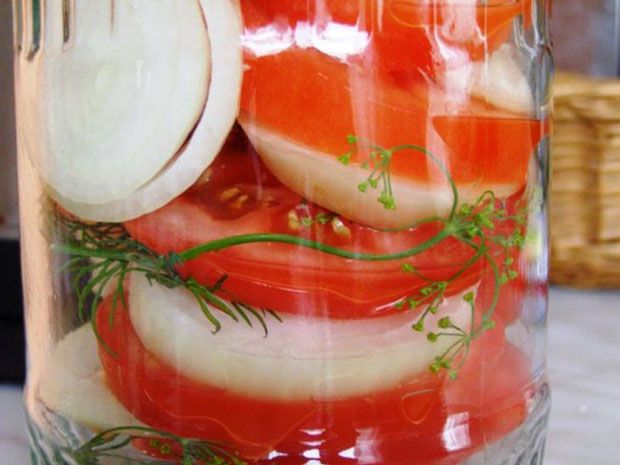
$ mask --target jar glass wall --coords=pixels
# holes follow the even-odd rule
[[[549,401],[544,361],[547,271],[546,206],[550,58],[546,33],[547,5],[537,0],[452,1],[232,0],[27,0],[14,2],[20,187],[29,362],[26,400],[35,463],[88,464],[412,464],[428,465],[540,463]]]

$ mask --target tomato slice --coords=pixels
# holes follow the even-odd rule
[[[382,83],[366,69],[358,69],[329,57],[313,49],[292,48],[277,54],[261,57],[249,62],[245,72],[241,104],[242,118],[247,124],[272,131],[324,155],[338,157],[352,149],[346,140],[350,134],[388,149],[405,143],[425,147],[442,161],[457,184],[491,185],[503,183],[522,186],[527,172],[527,165],[536,146],[547,130],[543,122],[492,111],[468,100],[456,116],[447,117],[451,112],[450,106],[460,104],[444,91],[430,84],[420,84],[405,90]],[[410,150],[398,152],[393,158],[392,175],[430,183],[445,183],[445,177],[433,162]],[[351,163],[358,164],[369,156],[362,142],[351,159]]]
[[[260,459],[274,450],[286,457],[283,463],[300,465],[306,461],[303,454],[311,449],[327,462],[341,463],[342,453],[376,462],[399,464],[415,463],[426,464],[451,463],[472,453],[484,444],[498,439],[521,424],[526,415],[529,389],[529,363],[525,357],[505,341],[502,321],[498,319],[498,326],[476,341],[456,381],[446,380],[443,376],[424,373],[389,390],[346,399],[294,402],[254,399],[198,383],[176,372],[145,349],[133,328],[127,311],[119,305],[112,313],[112,298],[108,297],[101,305],[96,317],[97,327],[107,346],[99,351],[108,384],[119,400],[140,420],[155,428],[178,435],[227,443],[232,451],[250,459]]]
[[[291,0],[282,2],[241,2],[246,25],[243,40],[246,66],[242,91],[240,120],[265,163],[280,180],[295,191],[333,211],[376,228],[401,227],[427,215],[426,206],[433,204],[442,215],[449,206],[438,200],[447,181],[438,164],[414,150],[401,149],[391,157],[390,184],[401,197],[423,197],[425,187],[430,187],[433,200],[401,203],[400,212],[392,214],[376,202],[368,204],[365,212],[359,212],[360,194],[355,188],[377,164],[371,160],[377,146],[387,149],[408,144],[426,149],[437,157],[459,187],[464,187],[466,200],[471,201],[487,189],[506,199],[525,183],[529,159],[547,130],[545,122],[533,120],[533,105],[526,78],[507,44],[506,52],[491,54],[509,34],[514,19],[528,7],[529,1],[508,0],[481,3],[454,1],[421,2],[399,1],[328,1],[317,3]],[[325,171],[344,177],[343,169],[326,164],[352,150],[348,165],[349,189],[341,181],[335,186],[323,179]],[[522,82],[521,91],[512,96],[511,75],[496,71],[505,67],[515,73],[514,80]],[[484,65],[498,59],[492,73]],[[357,136],[357,143],[348,143],[350,135]]]
[[[245,0],[241,2],[247,35],[262,33],[267,29],[280,32],[283,36],[293,31],[299,42],[303,40],[305,31],[312,31],[313,36],[326,44],[324,49],[336,53],[342,50],[343,43],[336,43],[345,36],[350,40],[348,59],[353,62],[361,61],[372,65],[396,78],[418,79],[435,75],[435,69],[458,66],[466,62],[479,59],[495,49],[508,38],[512,22],[527,6],[530,1],[510,0],[498,0],[484,3],[439,1],[419,2],[396,0],[363,0],[326,0],[319,3],[302,0],[285,0],[276,2]]]
[[[354,252],[372,254],[388,254],[415,247],[434,237],[439,231],[439,225],[434,223],[401,232],[382,232],[351,222],[306,201],[285,187],[265,168],[241,132],[237,131],[231,138],[206,175],[204,180],[160,210],[126,223],[126,228],[132,236],[160,254],[182,251],[210,241],[236,235],[258,233],[280,233],[320,242]],[[357,318],[383,315],[397,310],[394,304],[426,284],[425,280],[414,274],[402,271],[403,259],[373,262],[341,258],[299,246],[264,242],[233,247],[220,251],[203,254],[178,266],[180,272],[210,286],[225,276],[223,297],[282,312],[308,312],[333,318]],[[429,278],[436,280],[448,279],[474,254],[471,249],[454,239],[449,238],[407,261],[415,266]],[[476,282],[481,268],[479,264],[470,267],[450,288],[449,294],[456,294]]]

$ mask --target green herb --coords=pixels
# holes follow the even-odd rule
[[[526,211],[523,207],[517,215],[509,216],[492,192],[484,192],[474,204],[462,204],[455,214],[452,220],[446,222],[445,227],[453,230],[452,236],[472,249],[474,254],[459,270],[446,280],[435,281],[423,275],[409,263],[403,263],[402,268],[403,272],[415,274],[428,283],[415,294],[407,297],[398,303],[399,308],[415,309],[422,307],[422,312],[412,327],[416,331],[421,332],[425,331],[425,320],[429,314],[437,314],[441,303],[446,293],[454,283],[465,271],[481,261],[487,263],[493,275],[494,291],[492,301],[483,312],[480,322],[476,323],[476,293],[467,293],[463,298],[470,308],[471,316],[468,332],[456,326],[448,318],[439,319],[437,331],[427,332],[427,338],[431,343],[443,338],[450,338],[455,341],[429,366],[434,373],[444,369],[449,371],[450,377],[456,378],[468,355],[471,343],[495,325],[492,319],[498,300],[501,286],[518,277],[518,273],[514,266],[513,250],[523,248],[523,231],[525,227]],[[508,235],[495,234],[496,226],[509,220],[513,226]],[[499,244],[503,250],[499,257],[493,257],[489,252],[490,243]]]
[[[369,157],[361,163],[362,168],[371,171],[366,180],[358,185],[358,191],[365,193],[370,189],[377,189],[381,186],[381,190],[377,200],[387,209],[392,210],[396,209],[396,203],[392,189],[391,174],[391,164],[394,151],[385,149],[376,145],[369,143],[366,148],[369,150]],[[354,149],[339,157],[339,161],[348,166],[355,151]],[[348,143],[357,147],[360,140],[355,136],[349,136],[347,139]]]
[[[288,215],[289,225],[292,229],[309,228],[314,225],[318,225],[323,226],[333,221],[338,216],[333,213],[320,212],[313,216],[310,212],[304,212],[299,215],[297,209],[301,210],[308,205],[303,203],[296,208],[289,211]]]
[[[373,262],[408,259],[432,248],[448,238],[455,239],[471,248],[473,255],[455,274],[446,280],[436,281],[425,277],[410,263],[402,263],[402,272],[416,274],[427,283],[421,290],[397,303],[395,307],[405,310],[423,309],[412,327],[413,331],[422,332],[426,330],[425,320],[429,314],[437,314],[444,298],[458,278],[478,262],[487,262],[493,274],[494,288],[492,303],[484,310],[480,323],[475,325],[475,295],[467,294],[465,298],[471,309],[472,317],[469,332],[440,321],[447,327],[426,333],[430,343],[446,337],[456,339],[449,349],[439,356],[430,367],[433,372],[448,370],[451,377],[456,377],[469,352],[471,342],[494,326],[492,319],[502,286],[518,276],[511,255],[513,249],[524,247],[526,208],[511,216],[491,191],[483,193],[474,203],[461,203],[456,185],[449,172],[440,160],[425,148],[413,145],[402,145],[387,149],[368,143],[374,154],[372,173],[360,189],[377,188],[381,184],[383,190],[378,200],[387,208],[395,208],[396,204],[392,194],[389,168],[392,157],[403,150],[416,152],[429,159],[440,169],[448,181],[453,197],[449,214],[444,218],[428,218],[402,229],[409,229],[427,223],[437,223],[441,228],[436,235],[411,248],[388,254],[371,254],[355,252],[293,235],[273,233],[258,233],[224,237],[188,249],[177,254],[158,255],[130,237],[122,226],[105,224],[89,225],[73,221],[65,222],[71,239],[54,247],[70,256],[68,266],[74,270],[74,283],[89,274],[93,277],[78,292],[79,307],[84,308],[88,295],[95,294],[90,304],[91,314],[95,312],[106,284],[116,279],[115,299],[122,299],[124,277],[131,272],[142,272],[149,280],[170,288],[185,287],[193,294],[216,331],[221,327],[219,321],[209,308],[209,304],[236,321],[240,318],[251,325],[249,316],[256,317],[267,334],[266,317],[271,316],[279,320],[278,314],[267,310],[256,310],[242,303],[228,304],[217,296],[216,292],[222,292],[226,276],[210,288],[202,286],[192,278],[184,279],[177,274],[175,266],[208,253],[250,243],[278,243],[295,245],[346,259]],[[503,248],[500,265],[489,252],[491,243]],[[509,234],[496,233],[496,225],[510,221],[514,226]],[[326,221],[327,217],[308,218],[311,223]],[[360,141],[351,135],[347,140],[352,144]],[[343,163],[349,163],[350,155],[341,157]]]
[[[112,285],[112,311],[110,315],[111,320],[119,303],[127,307],[125,288],[126,277],[131,273],[141,273],[152,285],[157,284],[170,289],[185,288],[193,295],[205,316],[213,326],[213,331],[218,332],[221,328],[220,320],[212,311],[213,307],[236,322],[243,322],[251,327],[256,321],[268,335],[267,319],[283,320],[270,309],[258,309],[244,303],[236,301],[231,294],[228,302],[217,295],[226,294],[224,287],[227,276],[223,276],[210,287],[200,284],[193,278],[184,278],[176,271],[176,266],[185,260],[179,255],[174,253],[159,255],[130,236],[122,225],[106,223],[86,223],[58,215],[56,229],[60,233],[63,243],[53,247],[59,251],[67,253],[70,257],[60,270],[70,270],[72,278],[72,286],[76,292],[80,317],[84,322],[88,312],[95,335],[105,349],[112,351],[99,334],[95,317],[106,290]]]
[[[130,464],[164,464],[177,463],[181,465],[246,465],[246,463],[238,458],[230,452],[220,443],[195,439],[187,439],[168,433],[145,427],[118,427],[101,432],[83,445],[76,449],[71,450],[67,453],[77,465],[101,465],[109,462],[101,462],[111,459],[118,459]],[[127,448],[134,440],[143,440],[150,450],[160,456],[161,460],[150,459],[146,462],[133,450]]]

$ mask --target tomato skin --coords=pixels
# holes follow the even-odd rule
[[[226,275],[222,297],[277,311],[299,313],[304,312],[335,318],[361,318],[384,315],[398,311],[394,304],[427,284],[425,280],[414,274],[403,272],[402,265],[405,261],[414,265],[429,278],[437,280],[446,279],[456,273],[473,254],[471,249],[452,238],[447,238],[432,248],[410,259],[373,262],[345,259],[294,245],[266,243],[248,244],[201,255],[195,259],[179,264],[177,268],[183,277],[192,277],[207,286],[211,286]],[[261,233],[282,233],[316,241],[356,252],[375,254],[391,253],[418,246],[438,234],[441,226],[435,223],[400,232],[382,232],[342,219],[338,219],[348,232],[344,235],[336,233],[331,223],[321,224],[316,221],[310,226],[296,224],[291,227],[290,216],[292,211],[301,219],[333,214],[304,201],[274,178],[265,168],[242,135],[238,132],[225,147],[210,169],[208,179],[161,209],[125,224],[126,229],[136,239],[159,254],[178,253],[209,241],[242,234]],[[450,288],[448,295],[453,295],[474,284],[478,278],[482,264],[472,265]]]
[[[96,317],[98,329],[108,348],[100,347],[99,353],[109,387],[125,407],[139,419],[154,428],[181,436],[222,442],[229,445],[231,451],[249,459],[259,459],[273,450],[289,455],[289,463],[301,464],[306,462],[302,455],[307,448],[318,449],[322,458],[336,457],[340,451],[354,448],[355,454],[372,453],[374,463],[407,464],[444,464],[469,455],[482,445],[498,439],[522,423],[527,413],[529,363],[523,355],[505,341],[502,322],[472,345],[472,350],[456,381],[427,372],[390,390],[353,398],[318,401],[288,402],[253,399],[195,382],[174,371],[147,351],[141,343],[132,326],[126,309],[117,307],[111,321],[112,300],[109,296],[101,305]],[[466,443],[445,445],[445,437],[454,427],[466,428],[469,433]],[[359,436],[366,430],[366,440]]]

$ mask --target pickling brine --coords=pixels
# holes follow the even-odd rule
[[[174,464],[339,465],[508,465],[541,463],[549,404],[543,357],[546,296],[546,174],[550,61],[545,27],[547,6],[543,0],[273,0],[15,0],[16,90],[25,290],[30,364],[26,395],[33,462],[66,465]]]

